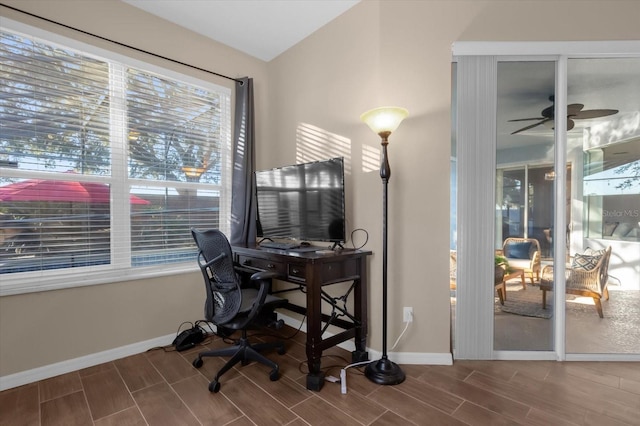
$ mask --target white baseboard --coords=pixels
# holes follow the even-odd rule
[[[151,348],[169,345],[175,338],[175,334],[172,334],[140,342],[72,359],[0,377],[0,391],[20,386],[86,368],[144,352]]]
[[[175,337],[175,333],[140,342],[52,364],[0,377],[0,391],[20,386],[97,365],[144,352],[153,347],[169,345]],[[389,353],[388,357],[394,362],[404,364],[447,365],[452,365],[453,359],[451,353]],[[296,319],[279,313],[279,317],[288,325],[296,329],[302,326],[301,331],[306,333],[306,326]],[[350,352],[356,350],[353,340],[341,342],[338,346]],[[379,359],[382,353],[369,349],[369,359],[374,360]],[[327,332],[325,334],[329,336],[333,333]]]

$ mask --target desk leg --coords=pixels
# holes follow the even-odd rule
[[[321,362],[322,350],[318,349],[322,341],[321,331],[322,327],[321,296],[321,285],[315,283],[320,283],[320,277],[316,276],[317,271],[313,271],[307,285],[307,333],[306,350],[308,370],[306,385],[307,389],[317,391],[321,389],[324,383],[324,374],[321,370]]]
[[[310,373],[307,374],[306,385],[308,390],[316,391],[320,391],[323,386],[324,382],[324,373],[320,369],[320,361],[308,361],[309,369]]]
[[[356,282],[354,290],[354,315],[360,322],[360,327],[356,328],[354,341],[356,350],[352,352],[352,363],[363,362],[369,360],[366,348],[366,339],[368,331],[367,314],[367,274],[366,261],[363,257],[358,263],[358,273],[360,277]]]

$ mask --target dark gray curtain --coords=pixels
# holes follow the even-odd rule
[[[235,123],[233,137],[234,143],[232,181],[231,227],[230,244],[241,244],[254,243],[256,239],[256,207],[254,182],[255,160],[254,96],[253,91],[253,79],[245,77],[236,81]]]

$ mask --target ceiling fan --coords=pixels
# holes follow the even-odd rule
[[[567,107],[567,131],[573,129],[575,125],[573,120],[578,119],[590,119],[613,115],[619,112],[618,110],[610,109],[603,109],[583,110],[584,106],[583,104],[569,104]],[[553,95],[548,98],[553,104],[541,111],[541,117],[517,119],[509,120],[509,122],[530,121],[537,120],[538,122],[515,131],[511,133],[513,135],[538,126],[547,123],[553,124],[555,110],[554,97]]]

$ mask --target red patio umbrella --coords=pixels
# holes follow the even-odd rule
[[[30,179],[6,185],[0,187],[0,201],[49,201],[72,202],[101,203],[110,203],[110,193],[108,185],[99,183],[55,180]],[[130,195],[130,203],[141,205],[150,204],[150,202],[134,195]]]

